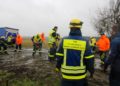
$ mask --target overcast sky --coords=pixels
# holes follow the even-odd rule
[[[59,29],[58,32],[63,36],[68,35],[69,31],[69,23],[72,18],[77,18],[81,19],[84,23],[83,27],[82,28],[83,35],[96,35],[96,33],[93,26],[90,22],[91,22],[92,16],[94,16],[96,15],[96,11],[98,8],[102,8],[106,6],[107,5],[109,0],[0,0],[0,27],[10,27],[20,29],[20,34],[22,34],[24,36],[31,36],[38,33],[44,32],[46,36],[48,36],[49,30],[56,25]]]

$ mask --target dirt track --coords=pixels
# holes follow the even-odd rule
[[[51,64],[47,59],[47,53],[46,51],[42,53],[42,56],[39,56],[38,54],[34,57],[32,57],[32,53],[29,49],[28,51],[24,51],[17,53],[13,52],[9,52],[9,55],[0,55],[0,67],[1,71],[6,71],[7,73],[11,73],[11,74],[5,77],[8,81],[14,79],[12,80],[17,79],[27,77],[31,79],[32,80],[36,80],[34,81],[38,80],[41,81],[43,85],[40,86],[60,86],[58,85],[60,82],[60,74],[56,73],[55,74],[54,67],[55,69],[55,64]],[[100,72],[99,67],[97,67],[94,77],[94,79],[89,79],[88,77],[89,85],[92,86],[108,86],[108,76],[101,71]],[[0,77],[0,80],[3,80],[3,77]],[[55,83],[56,81],[56,84],[53,85],[53,83]],[[95,62],[99,62],[98,60]]]

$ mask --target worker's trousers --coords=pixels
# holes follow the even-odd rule
[[[50,47],[50,48],[48,56],[49,60],[50,61],[51,61],[55,60],[56,52],[57,47],[55,43]]]
[[[109,53],[106,51],[100,51],[97,53],[99,53],[101,61],[101,64],[104,64],[108,57],[107,54]]]
[[[22,45],[21,44],[17,45],[16,43],[16,51],[17,49],[21,50],[22,49]]]
[[[62,79],[61,84],[61,86],[88,86],[88,83],[86,79],[76,80],[68,80]]]
[[[42,49],[42,43],[36,44],[35,42],[33,45],[33,51],[40,50]]]

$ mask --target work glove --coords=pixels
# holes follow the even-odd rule
[[[55,68],[55,72],[60,72],[60,69],[59,68]]]

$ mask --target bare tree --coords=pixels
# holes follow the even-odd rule
[[[107,5],[109,6],[103,9],[98,9],[97,17],[95,19],[94,17],[94,22],[93,23],[96,29],[94,30],[97,30],[98,34],[99,33],[102,31],[106,32],[109,36],[110,35],[111,27],[115,24],[116,24],[120,23],[120,0],[110,0],[109,4]]]

